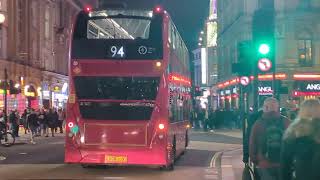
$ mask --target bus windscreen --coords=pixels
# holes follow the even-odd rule
[[[76,94],[79,99],[93,99],[95,100],[100,99],[123,100],[155,100],[158,92],[159,87],[160,79],[159,77],[75,77],[74,81],[76,89]]]

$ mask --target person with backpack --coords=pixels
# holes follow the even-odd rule
[[[307,100],[302,103],[299,111],[298,116],[294,121],[289,127],[285,133],[282,146],[281,159],[281,176],[282,180],[320,180],[320,173],[319,169],[320,165],[320,101],[315,99]]]
[[[261,117],[256,121],[253,127],[250,135],[249,146],[249,152],[250,158],[256,167],[258,171],[259,176],[261,180],[279,180],[280,176],[279,174],[280,166],[280,159],[282,139],[284,133],[290,123],[290,120],[280,115],[279,103],[277,99],[273,98],[266,98],[263,105],[263,113]]]

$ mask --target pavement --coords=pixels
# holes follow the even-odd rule
[[[218,130],[214,132],[204,132],[192,130],[190,134],[191,142],[185,155],[179,158],[175,165],[175,170],[170,172],[159,171],[156,167],[111,167],[107,168],[101,167],[85,169],[76,164],[72,165],[68,164],[64,164],[64,134],[56,134],[56,137],[35,137],[36,144],[31,144],[29,135],[24,135],[24,131],[17,141],[18,144],[8,148],[4,148],[0,147],[0,179],[31,179],[35,180],[40,179],[95,179],[129,179],[147,180],[151,179],[158,180],[176,179],[191,180],[195,179],[200,180],[238,180],[242,173],[241,160],[242,156],[240,151],[242,144],[241,131],[237,130]]]

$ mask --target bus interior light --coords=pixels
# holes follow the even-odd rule
[[[71,131],[68,135],[68,137],[72,138],[73,137],[73,133]]]
[[[163,130],[165,128],[164,124],[160,123],[162,124],[159,124],[158,128],[161,130]]]

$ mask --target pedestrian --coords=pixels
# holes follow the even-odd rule
[[[38,117],[35,111],[33,110],[35,109],[31,109],[30,115],[28,116],[27,117],[28,128],[31,132],[30,133],[30,142],[33,144],[35,144],[34,137],[36,136],[38,125]]]
[[[21,122],[20,119],[20,115],[18,111],[19,110],[15,110],[15,116],[16,124],[15,129],[16,127],[15,132],[16,132],[15,136],[18,137],[19,137],[20,123]]]
[[[61,133],[63,133],[63,126],[65,119],[65,112],[60,108],[59,107],[58,114],[58,124],[60,132]]]
[[[300,110],[297,117],[287,130],[284,136],[284,141],[282,146],[281,161],[281,174],[282,180],[320,180],[320,173],[319,169],[320,165],[320,100],[312,99],[304,101],[301,105]]]
[[[29,114],[28,115],[26,108],[21,116],[21,119],[23,127],[24,127],[25,134],[27,134],[28,127],[27,122],[27,117]]]
[[[9,129],[12,130],[12,134],[16,137],[20,137],[18,135],[18,127],[19,127],[17,118],[16,114],[14,110],[11,110],[10,114],[9,115]]]
[[[38,117],[40,124],[40,136],[41,134],[43,135],[47,137],[48,137],[47,134],[48,134],[47,131],[47,119],[44,109],[41,109]]]
[[[282,137],[284,133],[286,128],[289,126],[290,122],[287,118],[280,115],[279,108],[279,103],[277,99],[273,98],[266,98],[263,104],[263,113],[261,117],[255,123],[251,131],[249,149],[250,158],[257,169],[261,180],[279,180],[280,160],[281,149]]]
[[[56,116],[53,109],[50,109],[47,116],[47,123],[49,129],[50,127],[51,134],[53,138],[54,136],[54,134],[57,122],[56,120]],[[49,132],[48,130],[47,133],[46,137],[48,136]]]
[[[202,111],[204,111],[203,124],[203,129],[205,132],[208,131],[209,121],[209,116],[208,107],[207,107]]]

